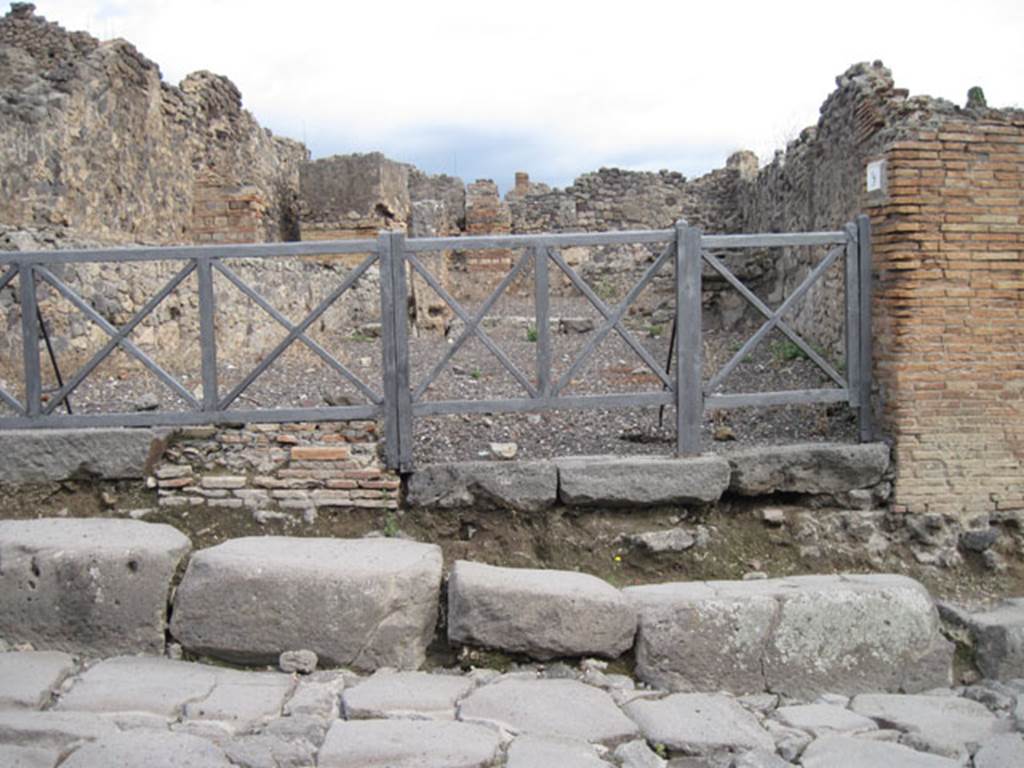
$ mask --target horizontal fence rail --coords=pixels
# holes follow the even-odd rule
[[[840,231],[725,235],[705,235],[682,220],[671,229],[621,232],[478,236],[407,239],[402,232],[382,232],[377,239],[248,245],[124,248],[0,254],[0,291],[18,279],[23,357],[24,397],[0,387],[0,401],[16,415],[0,418],[0,428],[28,428],[226,424],[382,418],[387,465],[404,471],[413,468],[413,419],[432,415],[535,411],[564,409],[674,406],[677,454],[700,452],[702,420],[707,409],[845,402],[858,411],[860,439],[870,440],[871,304],[871,260],[869,220],[862,215]],[[308,333],[332,306],[374,266],[380,272],[381,381],[366,382]],[[339,277],[316,307],[295,324],[224,261],[332,255],[365,256],[358,264]],[[304,408],[234,408],[239,397],[297,341],[366,400],[366,404]],[[202,389],[194,393],[129,339],[133,331],[194,274],[197,284]],[[181,262],[180,268],[124,323],[116,327],[61,278],[56,266],[91,263],[157,262]],[[117,348],[129,354],[184,403],[186,410],[127,413],[70,414],[69,397]],[[285,337],[228,391],[220,385],[214,275],[219,275],[286,331]],[[89,360],[44,399],[37,291],[45,284],[105,332],[108,338]],[[779,331],[836,386],[821,389],[723,394],[716,391],[744,359],[773,331]],[[762,316],[763,322],[722,367],[703,383],[701,293],[704,267],[716,273]],[[768,306],[715,254],[720,251],[815,246],[829,250],[776,309]],[[784,319],[832,267],[842,264],[845,289],[845,371],[839,371]],[[647,244],[658,248],[656,257],[618,303],[608,303],[564,260],[564,248]],[[523,391],[519,397],[427,401],[426,392],[471,338],[480,342]],[[474,313],[468,310],[424,263],[423,254],[493,249],[519,252],[509,270]],[[411,275],[423,281],[445,304],[463,328],[420,381],[411,381],[407,308]],[[534,370],[524,372],[486,331],[482,323],[500,299],[533,265],[536,355]],[[598,346],[613,335],[634,352],[663,390],[578,396],[565,389],[586,367]],[[671,266],[674,271],[675,312],[669,364],[663,367],[623,322],[640,293]],[[552,272],[580,293],[599,318],[595,329],[560,376],[554,377],[550,320]]]

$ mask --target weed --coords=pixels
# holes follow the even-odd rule
[[[469,374],[472,379],[479,381],[482,377],[482,371],[478,368],[474,368]]]
[[[773,343],[771,347],[772,358],[777,362],[785,362],[803,359],[808,359],[806,352],[796,344],[790,340],[786,339]]]
[[[647,333],[649,337],[654,338],[659,338],[663,333],[664,329],[662,325],[658,324],[651,324],[647,329]]]
[[[538,332],[535,326],[528,327],[526,337],[528,342],[535,343],[538,341]]]
[[[400,529],[397,518],[394,514],[390,513],[386,515],[382,529],[384,536],[388,538],[396,538],[400,533]]]
[[[355,332],[349,336],[349,340],[358,343],[369,343],[374,342],[375,339],[373,337],[357,332]]]

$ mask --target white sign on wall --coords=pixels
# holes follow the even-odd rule
[[[868,163],[866,169],[866,192],[879,192],[883,191],[885,179],[885,160],[875,160]]]

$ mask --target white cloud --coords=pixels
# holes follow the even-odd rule
[[[632,158],[633,165],[677,168],[692,173],[720,164],[731,150],[747,146],[765,157],[817,119],[817,108],[834,86],[834,77],[855,61],[882,58],[893,70],[899,86],[962,102],[969,86],[981,84],[993,106],[1024,105],[1024,13],[1016,2],[811,2],[693,3],[641,0],[611,4],[525,0],[514,3],[450,2],[237,2],[226,0],[138,0],[134,2],[94,2],[90,0],[37,0],[39,12],[71,29],[84,28],[103,39],[118,35],[131,41],[175,83],[191,70],[208,69],[229,76],[242,90],[247,107],[275,132],[301,139],[315,136],[314,150],[325,153],[386,149],[405,158],[460,156],[459,168],[508,182],[503,154],[528,163],[533,176],[563,183],[580,172]],[[502,153],[501,136],[517,144]]]

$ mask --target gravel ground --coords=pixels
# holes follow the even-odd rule
[[[529,414],[462,415],[426,417],[415,419],[415,458],[420,463],[491,457],[491,442],[516,443],[520,459],[575,454],[622,453],[666,454],[674,450],[674,409],[666,407],[660,427],[658,407],[613,409],[569,410]],[[813,440],[855,440],[855,423],[852,411],[843,404],[737,409],[707,413],[703,431],[705,450],[723,451],[736,446]],[[360,394],[297,343],[235,402],[237,408],[309,407],[366,402]],[[153,409],[184,410],[185,404],[127,354],[119,351],[87,378],[71,399],[75,414]],[[720,392],[771,391],[829,386],[826,376],[774,332],[733,372]],[[471,339],[455,355],[424,395],[425,400],[476,399],[526,396],[523,389],[478,339]],[[614,332],[598,347],[585,369],[575,375],[563,394],[593,394],[661,391],[660,381]],[[533,301],[506,295],[488,316],[486,332],[530,380],[535,380],[537,344],[529,318],[533,315]],[[570,331],[552,333],[553,381],[557,381],[594,332],[585,330],[588,324],[599,324],[600,316],[584,299],[552,298],[551,317],[572,319]],[[310,334],[377,392],[381,391],[380,341],[363,333],[337,334],[321,329]],[[455,339],[457,331],[448,338],[426,334],[410,339],[410,369],[414,389],[423,381]],[[704,336],[705,381],[731,357],[751,332],[706,332]],[[639,316],[626,318],[625,323],[652,356],[664,366],[669,346],[669,327]],[[221,393],[226,393],[260,357],[261,350],[220,349]],[[152,355],[194,393],[201,390],[200,370],[156,353]],[[20,390],[20,381],[0,383],[10,390]],[[0,403],[0,413],[11,413]]]

